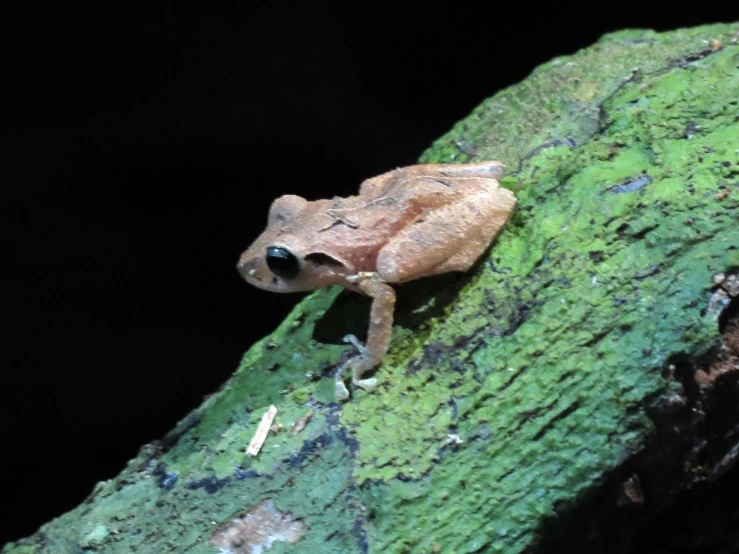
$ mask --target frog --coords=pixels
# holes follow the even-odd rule
[[[353,345],[357,352],[337,368],[335,378],[335,398],[340,401],[348,401],[350,394],[344,380],[345,371],[351,370],[351,383],[369,393],[375,392],[378,386],[377,377],[366,378],[366,374],[381,363],[390,346],[396,296],[394,285],[447,272],[466,272],[472,267],[502,230],[516,207],[514,192],[500,186],[505,165],[497,160],[458,164],[423,164],[401,167],[362,181],[357,195],[309,201],[302,197],[289,194],[278,197],[270,205],[266,228],[239,258],[236,269],[247,282],[261,289],[278,293],[301,292],[337,285],[371,298],[368,333],[364,345],[353,335],[344,336],[344,341]]]

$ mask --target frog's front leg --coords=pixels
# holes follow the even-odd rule
[[[338,372],[336,378],[336,399],[345,401],[348,397],[348,392],[342,380],[342,373],[345,368],[352,368],[352,383],[362,388],[368,392],[375,392],[377,385],[377,380],[373,378],[367,379],[361,379],[362,375],[371,369],[380,364],[388,349],[391,336],[394,308],[396,297],[394,289],[386,283],[375,273],[362,273],[349,279],[354,289],[367,295],[373,299],[371,308],[367,342],[364,346],[358,343],[357,338],[350,335],[344,340],[353,343],[359,349],[359,354],[347,362]]]

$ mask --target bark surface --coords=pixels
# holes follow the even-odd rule
[[[43,526],[35,535],[4,546],[2,554],[165,553],[259,552],[252,547],[263,543],[271,553],[449,553],[545,551],[634,552],[649,545],[651,531],[679,517],[682,531],[659,543],[661,551],[694,545],[731,548],[739,517],[733,493],[738,492],[739,421],[738,394],[739,315],[739,24],[726,24],[662,33],[638,30],[609,34],[591,47],[540,66],[524,81],[489,98],[421,157],[423,162],[439,163],[499,159],[509,167],[502,185],[517,192],[519,208],[493,248],[471,273],[439,276],[401,286],[391,349],[376,375],[381,384],[376,395],[359,392],[345,405],[334,404],[332,370],[350,353],[340,338],[366,328],[368,305],[361,297],[336,290],[320,291],[306,298],[275,332],[250,348],[232,378],[158,443],[145,446],[118,477],[98,484],[83,505]],[[284,431],[270,434],[258,458],[244,453],[264,412],[273,403]],[[690,511],[707,495],[713,495],[712,510]]]

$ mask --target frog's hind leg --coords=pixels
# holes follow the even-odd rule
[[[377,385],[376,378],[362,379],[363,374],[380,364],[388,349],[390,342],[392,328],[394,307],[396,296],[393,288],[381,280],[376,273],[366,273],[358,275],[352,282],[358,291],[370,296],[373,300],[370,312],[368,335],[366,345],[361,345],[354,335],[347,335],[343,340],[353,344],[359,353],[340,368],[336,375],[336,398],[342,401],[348,399],[348,392],[343,382],[343,371],[351,367],[353,384],[362,388],[368,392],[375,392]]]
[[[516,201],[512,192],[497,187],[497,183],[484,179],[495,185],[475,187],[474,192],[463,195],[460,199],[432,211],[407,226],[382,248],[377,258],[377,271],[386,282],[396,283],[451,271],[465,271],[470,268],[504,226],[514,208]]]
[[[436,166],[436,170],[444,176],[459,177],[478,177],[498,180],[502,178],[505,167],[503,163],[496,161],[485,161],[485,162],[462,164],[440,164]]]
[[[498,161],[487,161],[483,162],[462,164],[421,164],[397,169],[380,177],[389,177],[402,175],[406,177],[435,176],[461,178],[478,178],[500,180],[504,174],[505,167],[503,163]]]
[[[454,179],[473,179],[486,180],[486,186],[497,187],[497,181],[504,175],[504,165],[497,161],[486,161],[477,163],[463,164],[423,164],[399,168],[361,182],[359,192],[361,196],[379,196],[388,188],[413,179],[421,179],[426,181],[426,186],[435,181],[448,187],[450,186],[442,178],[447,177]]]

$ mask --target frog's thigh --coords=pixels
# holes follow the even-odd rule
[[[372,196],[381,194],[390,179],[390,172],[371,178],[365,180],[360,184],[359,193],[362,196]]]
[[[483,226],[479,229],[479,233],[474,237],[469,237],[465,248],[461,249],[451,257],[435,267],[428,275],[440,274],[453,271],[467,271],[483,253],[489,245],[502,230],[513,211],[516,201],[512,192],[505,189],[499,189],[493,194],[495,201]]]
[[[484,251],[506,222],[515,204],[515,198],[509,190],[499,188],[491,190],[482,190],[466,195],[458,201],[439,208],[428,214],[426,218],[408,226],[400,232],[380,251],[377,261],[378,274],[387,282],[400,282],[451,271],[466,271]]]

